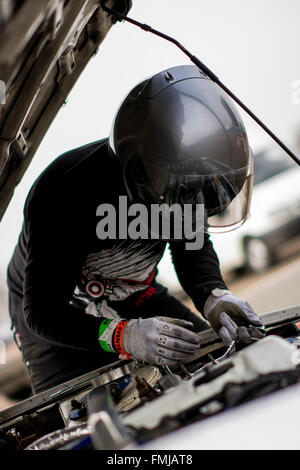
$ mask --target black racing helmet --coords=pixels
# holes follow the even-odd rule
[[[253,159],[246,132],[243,122],[232,101],[223,90],[194,65],[184,65],[165,70],[140,83],[132,90],[121,104],[114,119],[109,140],[110,149],[118,158],[122,167],[125,187],[132,202],[142,202],[146,204],[204,204],[206,219],[206,231],[213,232],[234,230],[248,218],[253,182]]]

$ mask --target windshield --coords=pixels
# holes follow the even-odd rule
[[[254,186],[280,173],[285,171],[293,166],[292,160],[279,149],[272,149],[263,151],[254,155]]]

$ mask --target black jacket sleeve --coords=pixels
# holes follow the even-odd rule
[[[56,345],[90,351],[99,351],[98,333],[101,320],[86,313],[76,308],[69,303],[80,275],[80,270],[84,255],[85,237],[85,221],[84,208],[79,207],[77,200],[67,194],[56,193],[57,187],[53,186],[52,193],[38,192],[28,199],[25,208],[25,226],[27,242],[23,295],[25,323],[30,332],[41,339]]]
[[[175,269],[180,282],[183,288],[193,301],[197,309],[202,312],[206,300],[214,288],[228,289],[222,277],[218,258],[208,234],[205,233],[203,247],[198,250],[187,250],[184,241],[170,242],[170,248]]]

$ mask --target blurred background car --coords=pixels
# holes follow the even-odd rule
[[[281,150],[274,147],[270,147],[254,153],[254,184],[251,207],[251,216],[240,228],[230,232],[214,234],[211,235],[211,240],[218,255],[222,270],[225,275],[231,272],[245,268],[249,271],[257,273],[266,271],[274,262],[300,250],[300,170]],[[165,284],[174,292],[180,290],[180,286],[173,268],[170,253],[166,250],[164,257],[159,266],[159,274],[158,278],[161,283]],[[217,217],[226,217],[226,214]]]
[[[239,230],[218,235],[212,235],[211,239],[218,254],[224,271],[229,271],[239,268],[245,267],[254,272],[263,272],[289,251],[299,249],[300,231],[300,170],[291,160],[285,157],[280,149],[270,148],[254,154],[254,184],[251,207],[251,216]]]

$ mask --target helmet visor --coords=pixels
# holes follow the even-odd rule
[[[233,230],[237,228],[243,224],[249,216],[251,198],[253,183],[253,160],[251,155],[250,161],[248,166],[237,170],[228,171],[228,169],[219,164],[215,164],[213,173],[212,174],[211,160],[206,172],[202,160],[201,171],[198,171],[197,165],[188,164],[183,168],[172,169],[169,174],[167,187],[162,191],[162,188],[155,187],[155,179],[154,182],[154,189],[158,197],[156,202],[165,203],[170,206],[174,204],[179,204],[183,209],[186,204],[192,205],[193,211],[200,210],[200,204],[204,213],[204,223],[205,231],[211,233],[225,232]]]

